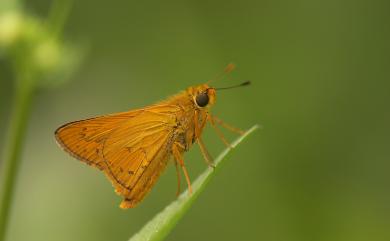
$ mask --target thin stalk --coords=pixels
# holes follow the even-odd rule
[[[21,81],[18,83],[24,83],[17,86],[13,104],[14,104],[12,115],[10,119],[10,126],[7,141],[7,145],[4,150],[5,157],[2,162],[2,171],[3,169],[0,194],[0,241],[4,241],[6,237],[7,226],[9,218],[10,210],[12,206],[12,201],[15,183],[20,165],[20,156],[29,114],[34,90],[33,85],[30,81]]]
[[[191,206],[210,181],[225,162],[226,158],[230,152],[247,138],[249,134],[253,133],[260,126],[256,125],[247,131],[232,143],[232,148],[225,149],[214,161],[215,168],[207,168],[193,183],[193,193],[188,196],[188,189],[184,192],[175,200],[153,218],[136,234],[128,241],[160,241],[164,239],[176,225],[178,222],[185,214],[189,210]]]
[[[63,32],[66,22],[71,10],[73,4],[73,0],[57,0],[52,2],[47,23],[48,25],[53,38],[58,39],[62,37]]]

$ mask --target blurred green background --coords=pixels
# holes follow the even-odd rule
[[[288,1],[277,0],[209,1],[75,1],[64,30],[66,41],[83,45],[86,51],[82,64],[67,83],[57,88],[39,91],[34,101],[28,127],[8,234],[8,241],[29,240],[95,240],[126,240],[176,197],[176,176],[173,164],[169,167],[147,198],[136,209],[124,211],[118,208],[121,199],[115,195],[112,186],[101,173],[73,159],[56,145],[53,134],[57,127],[69,121],[136,108],[151,104],[190,86],[201,83],[215,76],[231,61],[238,66],[229,79],[219,82],[219,87],[250,79],[253,86],[219,93],[213,113],[227,122],[244,129],[258,123],[264,126],[234,152],[224,167],[166,240],[258,240],[277,241],[310,240],[355,241],[390,240],[390,110],[390,1],[341,0],[317,1],[310,0]],[[0,145],[4,146],[11,111],[14,76],[6,58],[0,61]],[[184,156],[193,180],[206,167],[197,146]],[[45,19],[51,4],[51,0],[24,1],[27,12]],[[211,153],[215,156],[225,147],[209,127],[203,136]]]

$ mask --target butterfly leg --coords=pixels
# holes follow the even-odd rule
[[[213,161],[213,159],[207,150],[201,138],[202,137],[198,137],[197,141],[200,148],[202,154],[205,160],[208,165],[209,166],[213,168],[215,168],[215,164],[214,166],[212,159]]]
[[[192,192],[192,189],[190,179],[186,168],[184,162],[182,153],[179,150],[179,149],[181,145],[180,143],[175,142],[173,145],[172,149],[172,153],[175,159],[181,166],[188,185],[189,194],[193,193]]]
[[[238,128],[232,126],[224,122],[220,119],[214,116],[211,116],[210,114],[210,118],[215,122],[225,128],[240,135],[243,135],[245,132],[242,130]]]
[[[221,131],[217,126],[214,121],[213,117],[210,115],[208,115],[208,119],[210,122],[212,126],[216,132],[217,134],[225,145],[229,148],[232,148],[232,146],[226,139],[224,135]]]
[[[174,160],[176,170],[178,183],[176,196],[179,196],[180,192],[181,184],[181,175],[178,164],[178,161]]]
[[[200,128],[198,123],[199,117],[198,112],[195,112],[194,119],[194,126],[195,136],[199,146],[202,154],[207,165],[214,168],[213,161],[212,161],[213,159],[205,147],[205,146],[201,138],[201,130],[204,126],[206,123],[208,117],[206,117],[202,124],[201,123],[202,128]]]

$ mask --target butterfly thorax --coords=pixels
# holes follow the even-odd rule
[[[173,136],[174,142],[180,143],[181,151],[188,151],[191,146],[201,134],[207,120],[210,106],[215,103],[215,91],[209,91],[214,90],[207,85],[201,85],[196,87],[191,87],[186,90],[179,93],[171,97],[162,103],[166,104],[171,105],[178,107],[175,116],[175,122],[174,132]],[[207,94],[209,101],[207,105],[202,107],[197,104],[197,97],[201,94]]]

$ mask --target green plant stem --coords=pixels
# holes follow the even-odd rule
[[[7,225],[12,204],[13,192],[19,168],[21,151],[26,128],[31,105],[31,102],[34,90],[32,81],[26,80],[20,80],[16,88],[16,92],[14,96],[14,105],[12,115],[10,119],[10,127],[8,135],[8,144],[4,150],[5,157],[2,162],[2,171],[3,169],[0,195],[0,241],[5,241],[6,235]]]
[[[199,195],[206,187],[212,178],[221,167],[228,155],[232,150],[232,148],[227,148],[214,160],[215,169],[208,168],[192,183],[193,191],[192,195],[188,195],[188,189],[184,192],[175,200],[153,218],[136,234],[128,241],[160,241],[165,238],[189,209]],[[248,135],[252,133],[260,127],[255,125],[238,138],[232,143],[232,147],[234,148],[244,141]]]
[[[52,37],[56,39],[60,39],[63,32],[64,27],[71,10],[73,4],[73,0],[56,0],[52,2],[47,23],[49,26]]]

